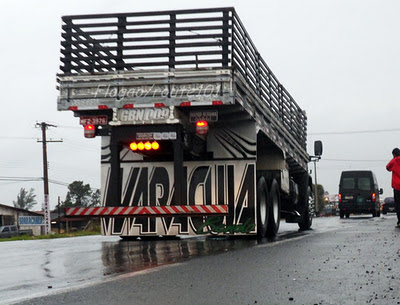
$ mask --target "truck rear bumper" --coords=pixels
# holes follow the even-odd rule
[[[70,208],[66,208],[66,216],[69,217],[77,216],[84,217],[119,217],[136,216],[134,217],[145,216],[147,217],[152,216],[156,217],[177,216],[193,216],[204,215],[202,216],[211,215],[223,215],[228,214],[228,205],[186,205],[174,206],[153,206],[107,207],[98,207],[84,208],[80,207]]]

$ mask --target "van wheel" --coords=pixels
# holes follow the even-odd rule
[[[347,219],[348,217],[349,219],[350,214],[351,213],[347,213],[345,214]]]
[[[271,184],[270,187],[268,197],[268,202],[269,212],[268,219],[266,236],[270,237],[274,237],[277,233],[280,225],[280,197],[279,186],[276,180],[274,179]]]
[[[340,210],[340,218],[343,219],[345,215],[344,211]]]
[[[268,203],[268,191],[266,182],[264,177],[260,177],[257,183],[257,238],[261,238],[265,236],[267,231],[269,212]]]
[[[313,196],[312,192],[311,187],[307,186],[307,193],[304,199],[304,211],[301,217],[301,219],[298,223],[300,229],[303,230],[308,230],[311,228],[312,224],[313,215],[312,214],[311,208],[313,204]]]
[[[377,215],[377,213],[375,209],[372,213],[372,217],[376,217]]]

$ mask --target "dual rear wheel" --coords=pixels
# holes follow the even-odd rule
[[[270,183],[268,188],[267,182],[264,177],[260,177],[257,183],[257,234],[258,238],[266,237],[272,237],[276,235],[278,231],[280,223],[280,197],[279,186],[276,180],[274,178]]]

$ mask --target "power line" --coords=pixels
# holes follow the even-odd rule
[[[310,136],[319,135],[334,135],[353,134],[372,133],[390,132],[399,131],[400,131],[400,129],[396,128],[398,129],[389,129],[373,130],[369,130],[351,131],[345,131],[337,132],[339,131],[329,132],[323,132],[311,133],[307,134]]]
[[[28,140],[37,139],[33,137],[13,137],[1,136],[0,139],[9,140],[18,140],[22,139],[24,140]]]
[[[43,181],[43,177],[16,177],[4,176],[0,176],[0,181],[15,182],[36,182]],[[59,185],[68,187],[71,183],[50,179],[48,179],[48,181],[49,183]],[[93,190],[98,190],[98,188],[92,187],[90,188]]]
[[[4,176],[0,176],[0,180],[3,181],[43,181],[43,178],[41,177],[14,177]]]
[[[355,159],[351,160],[347,159],[328,159],[322,158],[323,161],[327,161],[344,162],[389,162],[389,160],[365,160]]]

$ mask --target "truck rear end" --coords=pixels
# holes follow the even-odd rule
[[[102,136],[101,175],[102,206],[94,208],[76,207],[66,211],[71,216],[101,217],[103,234],[123,237],[194,234],[276,235],[281,215],[305,228],[311,227],[312,194],[310,190],[311,180],[307,172],[308,155],[306,151],[306,116],[268,67],[258,52],[233,8],[210,9],[98,15],[63,16],[62,71],[58,76],[60,95],[57,109],[73,111],[83,125],[85,138]]]

